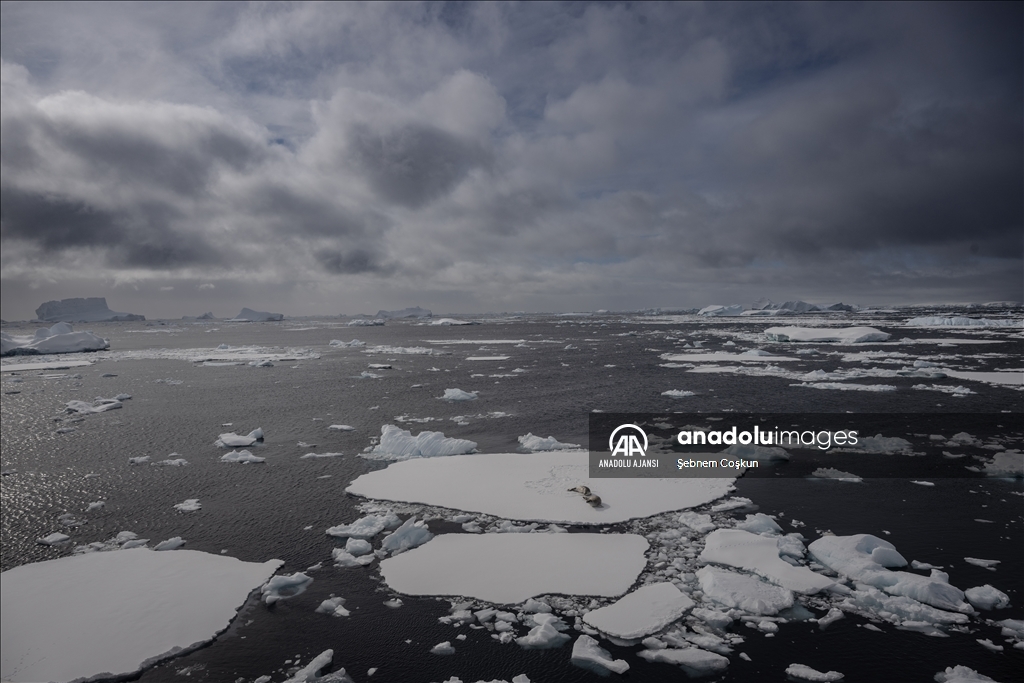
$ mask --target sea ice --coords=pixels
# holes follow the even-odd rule
[[[261,428],[256,429],[244,436],[233,433],[228,433],[220,434],[215,444],[217,447],[232,448],[252,446],[265,437]]]
[[[678,522],[688,527],[701,534],[707,533],[717,528],[717,525],[712,522],[710,515],[697,513],[690,511],[682,513],[678,518]]]
[[[349,425],[339,424],[335,424],[328,427],[329,430],[340,431],[353,431],[356,429]]]
[[[835,468],[818,468],[811,473],[811,477],[830,479],[852,483],[862,483],[864,479],[851,473],[839,470]]]
[[[548,649],[560,647],[571,638],[563,632],[569,627],[558,617],[549,613],[542,613],[529,616],[526,621],[531,621],[535,624],[527,634],[516,639],[517,644],[526,649]]]
[[[367,515],[348,525],[339,525],[327,529],[326,534],[342,538],[356,538],[363,539],[372,538],[387,528],[392,519],[390,515]],[[396,522],[397,517],[393,517]]]
[[[613,597],[625,593],[645,566],[648,543],[643,537],[629,534],[442,534],[423,546],[380,562],[381,573],[390,588],[403,594],[426,596],[467,596],[498,604],[518,604],[531,597],[548,593]]]
[[[825,629],[833,623],[846,617],[845,614],[839,609],[834,607],[829,609],[829,611],[825,616],[818,619],[818,625],[820,629]]]
[[[831,342],[843,344],[878,342],[883,342],[889,339],[891,335],[871,327],[827,328],[781,327],[772,327],[764,331],[765,337],[771,341],[782,342]]]
[[[4,572],[0,581],[3,609],[0,618],[0,676],[6,681],[72,681],[102,676],[127,677],[157,661],[195,649],[209,641],[226,628],[249,594],[281,565],[280,559],[261,563],[242,562],[234,558],[187,550],[162,554],[142,548],[118,551],[88,553],[20,566]]]
[[[792,591],[765,582],[755,577],[706,566],[698,570],[696,574],[705,597],[727,607],[739,609],[752,614],[773,615],[792,606],[794,601]]]
[[[399,527],[383,539],[381,549],[396,555],[424,544],[432,539],[433,535],[429,530],[425,522],[418,521],[414,515],[408,519]]]
[[[785,671],[786,675],[796,679],[806,681],[825,683],[840,681],[844,679],[844,674],[835,671],[823,672],[818,671],[806,665],[795,663],[789,666]]]
[[[32,336],[12,336],[0,331],[0,355],[21,355],[62,354],[109,349],[109,341],[89,332],[74,332],[72,326],[65,322],[59,322],[49,328],[41,328]]]
[[[447,437],[441,432],[423,431],[413,437],[410,430],[404,430],[394,425],[383,425],[381,429],[380,443],[369,452],[360,455],[365,458],[380,460],[407,460],[415,458],[431,458],[441,456],[450,456],[471,453],[476,450],[477,443],[467,440]]]
[[[280,321],[284,318],[283,314],[258,311],[249,308],[243,307],[238,315],[227,322],[257,322]]]
[[[448,401],[463,401],[476,400],[478,392],[467,392],[457,388],[448,388],[444,390],[444,394],[441,398]]]
[[[503,519],[578,524],[611,524],[670,511],[699,506],[726,495],[733,489],[733,478],[612,478],[590,479],[589,474],[589,454],[585,451],[557,451],[537,454],[482,454],[412,459],[358,477],[345,491],[368,498],[434,505],[470,512],[489,514]],[[581,485],[587,486],[604,501],[600,508],[588,505],[579,494],[568,490]]]
[[[668,582],[646,584],[612,604],[592,611],[583,616],[583,621],[609,635],[625,639],[636,639],[659,631],[678,619],[687,611],[694,606],[694,602],[673,584]]]
[[[588,635],[584,634],[578,637],[573,646],[570,663],[606,676],[609,671],[619,674],[625,673],[629,668],[629,664],[624,660],[614,660],[610,653],[599,645],[598,641]]]
[[[918,317],[910,319],[903,324],[908,327],[1004,327],[1023,328],[1024,324],[1020,320],[1004,319],[974,318],[963,316],[944,317],[940,316],[932,316],[928,317]]]
[[[198,499],[188,499],[183,502],[172,506],[176,509],[182,512],[191,512],[198,511],[202,507]]]
[[[345,598],[332,596],[322,602],[317,608],[315,612],[337,617],[345,617],[350,616],[350,611],[343,607],[344,603],[346,602]]]
[[[253,455],[250,451],[246,450],[240,451],[232,451],[221,456],[220,460],[223,462],[234,463],[249,464],[266,462],[264,457],[262,457]]]
[[[575,444],[559,442],[552,436],[544,438],[528,433],[528,434],[517,438],[523,449],[532,452],[563,450],[576,450],[581,448],[580,444]]]
[[[729,662],[727,657],[695,647],[690,647],[681,649],[649,649],[641,650],[637,655],[650,662],[657,662],[673,664],[680,666],[692,677],[709,675],[726,669]]]
[[[77,400],[73,400],[66,403],[66,413],[92,414],[106,412],[110,410],[123,408],[123,404],[119,401],[115,399],[98,399],[91,403]]]
[[[187,544],[179,535],[160,542],[154,546],[153,550],[158,551],[167,551],[176,550]]]
[[[451,645],[450,641],[445,641],[435,645],[430,649],[431,654],[440,655],[451,655],[455,653],[455,648]]]
[[[975,608],[985,610],[1000,609],[1009,607],[1010,603],[1008,595],[988,584],[982,586],[970,588],[964,592],[967,599]]]
[[[788,590],[805,594],[811,594],[826,590],[835,585],[835,581],[812,571],[805,567],[796,567],[781,559],[779,553],[779,538],[770,536],[764,536],[737,529],[718,529],[707,536],[704,549],[699,556],[702,561],[718,563],[751,571]]]
[[[934,679],[937,683],[997,683],[995,680],[968,667],[962,665],[958,665],[954,667],[948,667],[943,671],[935,674]]]
[[[667,396],[673,398],[682,398],[694,396],[696,395],[695,392],[684,390],[673,389],[661,393],[662,396]]]
[[[44,537],[37,539],[37,543],[44,545],[50,545],[52,546],[61,544],[70,540],[70,536],[58,532],[54,532]]]
[[[294,597],[304,592],[313,581],[312,577],[300,572],[289,575],[282,575],[274,576],[261,587],[262,600],[265,604],[270,605],[278,601]]]

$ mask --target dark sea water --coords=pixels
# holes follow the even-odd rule
[[[357,456],[386,423],[477,441],[480,452],[516,452],[521,434],[552,435],[564,442],[586,444],[590,411],[627,412],[1006,413],[1009,424],[1020,426],[1024,392],[977,382],[896,377],[851,381],[897,385],[894,392],[817,390],[797,386],[788,378],[707,373],[661,367],[661,355],[700,339],[708,351],[780,347],[754,342],[754,335],[773,323],[599,316],[573,318],[535,317],[484,320],[481,325],[446,327],[397,322],[381,327],[348,327],[332,319],[291,320],[280,323],[113,323],[75,326],[111,338],[111,352],[81,355],[97,362],[89,367],[2,375],[2,569],[70,554],[71,549],[40,546],[34,540],[59,529],[79,544],[102,541],[125,529],[155,541],[181,535],[189,549],[225,554],[247,561],[285,560],[279,573],[292,573],[323,562],[309,591],[268,608],[251,598],[229,629],[208,646],[145,671],[139,681],[251,681],[267,673],[280,682],[297,654],[303,664],[329,647],[335,651],[332,669],[343,667],[360,683],[506,679],[525,672],[532,681],[596,681],[601,677],[569,664],[570,646],[537,652],[498,643],[484,630],[455,629],[436,621],[449,612],[449,600],[403,597],[404,607],[390,610],[382,602],[396,595],[381,581],[377,567],[341,569],[330,564],[331,549],[342,544],[323,530],[362,516],[345,487],[359,475],[385,466]],[[1021,480],[986,478],[963,469],[963,477],[936,478],[934,488],[910,484],[921,468],[915,457],[888,456],[892,472],[857,485],[775,476],[770,471],[737,480],[737,493],[811,542],[826,530],[839,535],[871,533],[891,541],[905,557],[944,566],[952,584],[964,589],[989,582],[1010,596],[1012,607],[982,616],[1024,619],[1024,500]],[[725,672],[706,681],[785,681],[784,668],[794,662],[845,673],[847,681],[928,681],[947,666],[963,664],[1000,681],[1024,680],[1024,651],[989,652],[975,641],[983,637],[1005,645],[997,629],[975,618],[968,631],[939,639],[881,624],[882,634],[860,627],[866,620],[851,614],[822,632],[814,623],[786,623],[773,638],[735,623],[732,630],[744,636]],[[821,351],[784,367],[805,372],[854,367],[900,369],[902,365],[844,360],[840,352],[894,351],[978,371],[1024,367],[1020,332],[898,329],[895,316],[853,321],[893,332],[893,339],[989,339],[994,345],[808,345]],[[218,345],[270,347],[300,360],[273,361],[275,366],[205,365],[186,359]],[[250,450],[268,460],[263,466],[221,464],[214,441],[221,431],[244,433],[261,426],[267,439]],[[686,676],[677,666],[647,663],[635,655],[639,648],[601,643],[632,666],[624,678],[635,681],[677,681]],[[123,393],[134,396],[122,409],[74,421],[62,411],[66,402]],[[313,611],[330,594],[343,596],[353,616],[334,619]],[[435,348],[451,355],[365,354],[374,345]],[[128,457],[166,458],[173,452],[188,460],[188,467],[129,466]],[[910,388],[919,383],[964,385],[977,393],[963,398]],[[480,393],[477,401],[449,403],[436,398],[452,387]],[[427,340],[523,340],[524,344],[427,344]],[[963,562],[965,556],[1002,560],[995,573]],[[187,498],[200,498],[202,510],[184,515],[171,507]],[[391,363],[380,379],[358,379],[370,363]],[[430,647],[447,639],[457,646],[452,657],[430,655]],[[457,524],[433,520],[434,533],[462,532]],[[367,341],[366,348],[333,348],[329,340]],[[660,394],[669,389],[693,390],[697,396],[677,400]],[[344,453],[336,458],[299,459],[309,451]],[[466,361],[467,356],[510,355],[507,361]],[[69,512],[84,523],[64,528],[57,518]],[[32,333],[34,326],[4,326],[9,334]],[[429,423],[396,422],[396,416],[435,419]],[[89,502],[106,500],[103,510],[85,514]],[[328,431],[336,422],[354,426],[354,432]],[[464,426],[450,418],[468,415]],[[951,422],[943,433],[961,431]]]

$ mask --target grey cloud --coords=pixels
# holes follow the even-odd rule
[[[369,273],[382,274],[393,272],[394,267],[381,263],[379,256],[365,249],[357,248],[345,251],[334,249],[326,249],[318,250],[315,255],[317,260],[325,271],[334,275],[353,274],[365,274]]]
[[[411,208],[417,208],[448,193],[472,169],[486,163],[490,156],[480,145],[426,124],[409,124],[387,132],[377,132],[364,124],[356,124],[349,130],[349,143],[351,158],[357,168],[366,178],[375,192],[384,200]]]

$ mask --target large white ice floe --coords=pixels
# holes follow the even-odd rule
[[[86,331],[74,332],[72,326],[65,322],[59,322],[49,328],[39,328],[34,335],[12,336],[0,331],[0,356],[17,355],[62,354],[109,349],[109,341],[94,334]]]
[[[793,593],[789,590],[763,581],[756,577],[706,566],[698,570],[696,574],[702,591],[706,597],[724,606],[759,615],[773,615],[792,606],[794,602]]]
[[[552,435],[544,438],[529,433],[526,435],[518,437],[518,440],[524,450],[532,452],[537,452],[563,450],[577,450],[581,448],[580,444],[575,444],[559,442]]]
[[[360,476],[345,491],[368,498],[434,505],[497,516],[503,519],[578,524],[610,524],[703,505],[727,494],[733,489],[734,478],[590,478],[588,451],[557,451],[531,454],[482,454],[412,459]],[[603,500],[600,508],[589,505],[580,494],[569,490],[580,485],[587,486]]]
[[[707,536],[704,549],[699,556],[702,561],[732,566],[756,573],[774,583],[794,592],[805,594],[811,594],[826,590],[835,585],[833,580],[816,573],[805,567],[796,567],[781,559],[779,552],[779,537],[761,535],[738,529],[718,529]]]
[[[810,681],[820,683],[830,683],[840,681],[844,679],[844,674],[835,671],[821,672],[804,664],[794,663],[789,666],[784,672],[793,679],[804,681]]]
[[[583,618],[586,623],[609,635],[625,639],[637,639],[659,631],[678,619],[694,606],[694,602],[670,582],[647,584],[626,595],[613,604],[588,612]]]
[[[613,597],[626,593],[646,564],[647,541],[643,537],[630,534],[442,534],[421,547],[381,561],[380,572],[390,588],[403,594],[423,596],[467,596],[498,604],[520,603],[534,596],[549,593]]]
[[[598,641],[588,635],[584,634],[579,636],[573,646],[570,663],[606,676],[608,672],[623,674],[629,669],[629,664],[624,660],[614,660],[610,653],[599,645]]]
[[[100,676],[128,676],[161,660],[197,648],[225,629],[252,590],[258,587],[282,564],[279,559],[258,564],[186,549],[167,554],[136,547],[129,550],[81,554],[22,566],[3,572],[0,584],[3,606],[0,616],[0,676],[4,681],[61,681],[86,680]]]
[[[476,442],[462,439],[445,437],[442,432],[424,431],[413,437],[410,430],[404,430],[394,425],[383,425],[379,443],[369,451],[359,454],[364,458],[378,460],[407,460],[415,458],[429,458],[465,454],[474,452],[477,446]]]
[[[888,340],[891,335],[875,328],[860,326],[862,327],[835,328],[818,327],[814,328],[796,327],[774,327],[766,329],[764,333],[766,339],[777,342],[811,342],[816,343],[829,342],[843,344],[882,342]]]
[[[963,316],[926,316],[913,318],[906,321],[904,325],[908,327],[996,327],[1023,328],[1024,324],[1019,320],[1000,318],[996,319],[982,318],[974,318]]]
[[[859,583],[881,589],[892,595],[903,596],[939,609],[968,614],[974,610],[964,601],[964,592],[949,584],[946,576],[934,570],[932,576],[928,577],[903,571],[892,571],[886,567],[906,567],[907,562],[891,543],[869,534],[859,534],[850,536],[825,536],[808,545],[808,552],[821,564]]]

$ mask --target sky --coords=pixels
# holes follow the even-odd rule
[[[770,299],[877,304],[1022,300],[1024,288],[1024,5],[1017,3],[548,4],[544,3],[1,3],[0,8],[0,223],[2,318],[27,320],[44,300],[103,295],[112,309],[155,317],[234,316],[242,306],[291,315],[348,315],[419,305],[438,312],[569,311],[696,307]]]

